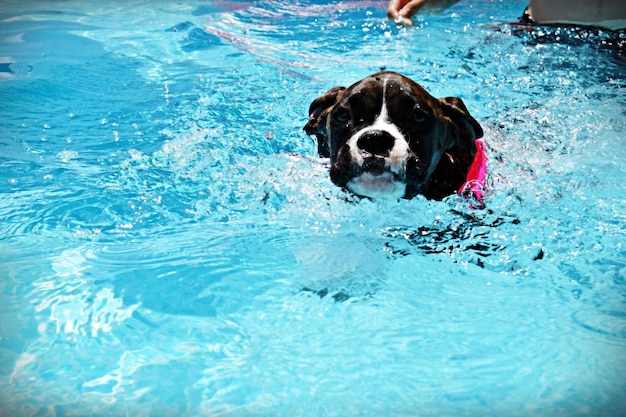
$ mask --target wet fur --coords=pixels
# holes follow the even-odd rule
[[[334,87],[313,101],[309,108],[309,118],[303,129],[317,140],[318,155],[331,159],[330,177],[335,184],[354,193],[371,197],[377,191],[359,192],[368,187],[368,179],[387,179],[404,188],[401,192],[390,186],[393,196],[408,198],[421,194],[430,199],[441,199],[456,192],[464,182],[476,151],[474,140],[483,136],[482,127],[469,113],[463,101],[456,97],[434,98],[421,86],[403,75],[389,71],[382,71],[365,78],[349,87]],[[373,155],[360,149],[356,149],[354,144],[363,132],[369,132],[369,127],[377,123],[384,124],[383,130],[389,130],[397,143],[403,141],[408,146],[398,145],[380,155]],[[381,112],[386,112],[382,121]]]

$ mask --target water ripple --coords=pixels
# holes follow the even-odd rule
[[[383,2],[277,2],[225,4],[148,4],[142,0],[118,1],[88,8],[72,0],[35,11],[26,1],[8,5],[1,31],[7,55],[0,65],[2,107],[0,173],[1,352],[3,412],[8,415],[164,415],[380,415],[421,413],[425,415],[580,415],[623,410],[624,345],[624,133],[624,68],[609,49],[608,35],[569,31],[556,34],[577,39],[563,44],[546,31],[527,35],[493,21],[517,18],[518,2],[476,1],[439,16],[417,16],[415,30],[396,27],[385,18]],[[464,200],[376,202],[352,197],[329,182],[328,161],[315,156],[315,145],[301,130],[310,101],[334,85],[346,85],[383,67],[404,72],[421,83],[435,96],[459,95],[483,126],[490,157],[490,192],[485,210],[470,210]]]
[[[600,309],[586,309],[575,312],[572,316],[573,321],[585,329],[591,332],[616,340],[626,340],[626,313],[623,311]]]

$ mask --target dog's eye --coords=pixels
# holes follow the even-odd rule
[[[336,113],[335,118],[338,122],[343,123],[344,123],[350,120],[350,115],[348,111],[346,110],[341,110]]]
[[[420,108],[415,108],[412,117],[413,122],[417,123],[421,123],[425,122],[428,116],[427,112]]]

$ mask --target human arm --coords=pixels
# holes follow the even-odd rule
[[[626,26],[626,2],[623,0],[570,0],[566,1],[560,0],[530,0],[529,7],[529,15],[536,22],[540,24],[556,24],[560,23],[573,24],[577,24],[587,26],[600,26],[612,29],[618,29]]]

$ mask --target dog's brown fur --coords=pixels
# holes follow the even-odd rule
[[[309,109],[309,118],[304,127],[306,133],[316,138],[319,156],[331,158],[331,178],[336,185],[349,189],[349,180],[363,171],[363,167],[356,167],[354,159],[346,149],[349,138],[357,132],[373,122],[381,111],[381,103],[385,102],[390,122],[399,129],[410,148],[405,172],[398,176],[400,182],[407,183],[404,198],[411,198],[418,194],[434,199],[441,199],[455,192],[464,182],[476,150],[474,141],[483,134],[480,124],[471,116],[462,100],[456,97],[434,98],[422,87],[410,79],[394,72],[384,71],[369,76],[347,88],[334,87],[312,102]]]

